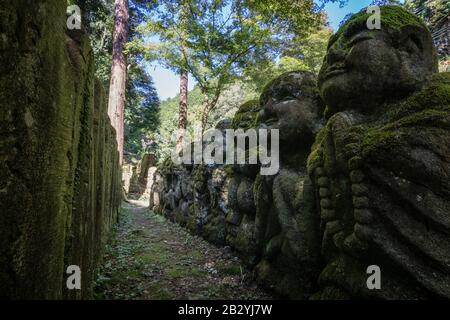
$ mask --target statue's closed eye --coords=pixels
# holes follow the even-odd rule
[[[348,46],[349,49],[350,48],[352,47],[356,44],[364,41],[373,39],[374,38],[368,35],[358,35],[354,37],[349,41]]]

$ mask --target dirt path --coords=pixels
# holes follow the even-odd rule
[[[255,286],[252,280],[252,275],[246,271],[238,259],[225,249],[215,247],[202,239],[191,235],[184,229],[149,211],[142,202],[132,201],[123,204],[121,215],[121,221],[114,231],[112,239],[107,247],[103,265],[96,282],[95,298],[100,299],[269,299],[272,297]]]

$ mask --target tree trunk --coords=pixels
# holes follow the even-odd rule
[[[201,124],[201,135],[203,136],[206,129],[206,126],[208,122],[209,114],[210,110],[211,110],[210,106],[209,101],[208,99],[205,99],[205,101],[203,105],[202,115]]]
[[[205,95],[205,96],[202,109],[201,131],[202,137],[206,129],[207,123],[208,125],[209,116],[210,112],[214,109],[217,104],[220,95],[216,95],[211,101],[207,95]]]
[[[187,124],[188,97],[188,76],[187,66],[181,68],[180,77],[180,96],[179,109],[178,132],[176,144],[176,149],[177,155],[181,153],[183,149],[184,140],[184,136],[186,132]],[[187,54],[188,56],[187,48],[185,43],[187,38],[188,19],[189,9],[187,2],[183,0],[182,4],[180,21],[182,28],[181,36],[182,48],[182,59],[184,59],[185,65],[187,65]]]
[[[128,0],[115,0],[115,23],[113,37],[113,49],[111,75],[109,94],[108,112],[113,126],[116,130],[117,137],[118,149],[120,156],[120,163],[123,163],[124,133],[124,120],[125,98],[126,85],[127,65],[126,57],[124,53],[124,47],[128,39],[128,25],[129,15]]]
[[[186,133],[187,121],[188,97],[188,73],[186,70],[182,70],[180,80],[180,100],[179,109],[178,132],[178,136],[177,138],[176,151],[179,155],[183,148],[184,139],[185,131]]]

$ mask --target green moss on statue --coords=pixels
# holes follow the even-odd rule
[[[366,127],[367,133],[364,138],[363,143],[363,156],[368,159],[373,152],[379,152],[383,149],[389,149],[401,146],[404,142],[402,136],[414,134],[418,127],[443,127],[448,125],[447,117],[450,110],[450,73],[442,73],[435,76],[430,86],[396,105],[387,105],[384,107],[388,110],[387,115],[387,124],[376,126]]]
[[[450,144],[449,124],[450,104],[450,78],[448,74],[437,74],[437,60],[431,35],[419,18],[398,6],[381,7],[382,30],[368,30],[365,25],[368,14],[360,13],[351,18],[330,41],[327,54],[320,72],[318,83],[321,95],[327,105],[329,118],[326,127],[318,135],[308,162],[308,171],[314,184],[323,231],[322,253],[326,266],[320,276],[321,293],[313,297],[326,299],[343,298],[421,299],[450,297],[450,278],[448,270],[441,267],[447,263],[450,252],[445,240],[449,233],[448,213],[450,206],[449,162]],[[366,284],[366,267],[376,263],[383,271],[383,284],[381,290],[368,290]]]
[[[420,28],[427,28],[422,19],[409,13],[400,6],[390,5],[392,6],[384,6],[380,7],[381,27],[383,29],[387,29],[398,33],[403,28],[409,26],[416,26]],[[373,14],[369,12],[368,14],[365,9],[350,18],[339,30],[339,31],[332,36],[329,43],[332,44],[343,34],[356,33],[367,28],[367,22]]]
[[[232,127],[235,129],[241,128],[242,129],[246,129],[255,128],[258,124],[258,114],[261,108],[260,109],[259,101],[255,100],[251,100],[243,104],[236,113],[233,119],[232,123]]]
[[[229,178],[233,177],[234,174],[233,165],[225,165],[224,168],[224,170],[228,178],[229,176]]]
[[[192,203],[189,207],[189,215],[187,220],[187,224],[186,226],[191,233],[193,234],[197,234],[197,229],[196,214],[195,205],[193,204]]]
[[[192,175],[193,185],[194,191],[201,193],[203,193],[207,192],[207,181],[208,177],[207,173],[206,166],[202,164],[203,165],[199,165],[193,170]]]
[[[162,174],[167,175],[167,174],[171,174],[173,168],[173,164],[174,165],[172,160],[171,157],[167,157],[162,163],[159,168],[160,168]]]

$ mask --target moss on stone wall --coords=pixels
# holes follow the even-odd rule
[[[0,7],[0,41],[6,41],[7,45],[0,45],[0,103],[1,130],[0,166],[1,170],[0,205],[0,296],[11,298],[52,299],[63,297],[72,298],[89,298],[91,282],[109,226],[116,218],[121,195],[121,185],[116,139],[106,112],[105,96],[94,83],[92,53],[86,36],[81,32],[66,34],[66,2],[55,0],[49,0],[44,2],[32,1],[1,2]],[[69,264],[80,265],[82,272],[82,290],[63,293],[67,277],[65,271]]]

